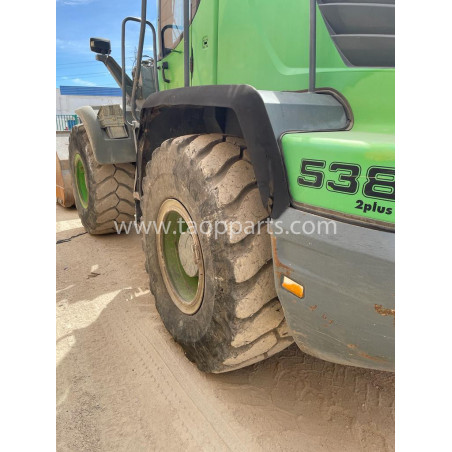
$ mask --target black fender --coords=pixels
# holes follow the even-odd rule
[[[152,94],[144,102],[141,112],[137,156],[137,194],[141,196],[141,183],[144,169],[153,152],[165,140],[188,134],[205,133],[221,133],[240,136],[245,140],[252,163],[263,203],[273,218],[278,218],[290,204],[290,197],[279,139],[283,133],[298,131],[342,130],[348,128],[351,122],[351,114],[335,93],[324,93],[259,91],[248,85],[214,85],[172,89]]]

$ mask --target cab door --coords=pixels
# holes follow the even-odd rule
[[[160,90],[165,90],[177,88],[184,86],[184,54],[183,43],[184,9],[184,0],[159,0],[159,19],[158,23],[159,35],[159,59],[158,63],[159,75],[159,84]]]

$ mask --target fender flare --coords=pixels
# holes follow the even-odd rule
[[[140,129],[138,134],[137,175],[137,195],[141,196],[141,184],[144,169],[154,150],[165,140],[188,134],[203,133],[228,133],[229,123],[235,125],[232,129],[234,134],[239,130],[247,145],[263,204],[273,218],[278,218],[290,204],[290,196],[279,139],[284,133],[297,131],[344,130],[351,126],[351,113],[344,102],[340,101],[338,94],[331,91],[319,93],[295,92],[259,91],[248,85],[208,85],[173,89],[152,94],[146,99],[141,110]],[[228,117],[234,118],[227,122]]]
[[[136,154],[133,133],[131,128],[127,125],[128,134],[127,138],[112,139],[108,137],[107,133],[102,129],[97,114],[97,110],[90,106],[84,106],[74,111],[81,119],[86,131],[96,160],[99,164],[132,163],[136,161]]]

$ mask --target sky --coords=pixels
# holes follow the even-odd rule
[[[111,40],[112,55],[120,65],[121,63],[121,22],[127,16],[141,16],[141,0],[56,0],[56,87],[64,86],[91,86],[114,87],[118,86],[102,62],[95,60],[95,53],[91,52],[89,46],[90,37],[106,38]],[[126,71],[130,75],[138,42],[139,23],[129,22],[126,29]],[[156,26],[157,0],[148,0],[147,13],[147,19]],[[152,36],[147,26],[144,50],[144,54],[152,56]]]

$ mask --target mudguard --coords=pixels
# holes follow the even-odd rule
[[[132,129],[126,124],[128,137],[122,138],[110,138],[105,128],[102,128],[98,115],[98,111],[89,106],[85,106],[74,111],[81,118],[91,144],[96,161],[100,164],[131,163],[136,161],[136,154],[133,133]]]

